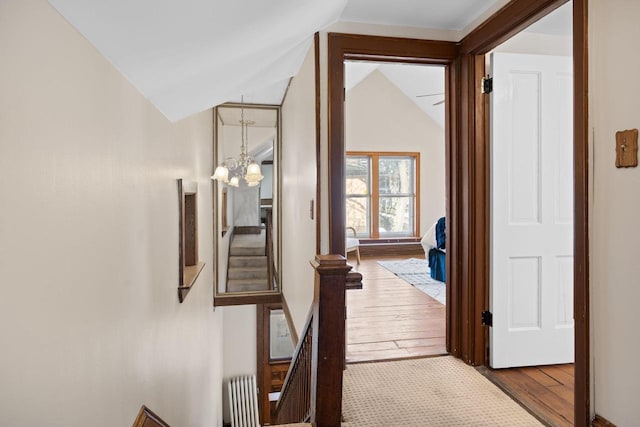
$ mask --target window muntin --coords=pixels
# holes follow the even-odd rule
[[[371,159],[366,156],[349,156],[346,160],[346,196],[347,214],[346,219],[348,226],[352,226],[356,229],[358,236],[366,237],[370,237],[371,199]]]
[[[419,153],[365,153],[349,152],[346,158],[346,225],[355,227],[359,237],[382,238],[416,236],[418,209],[417,183],[418,179]]]

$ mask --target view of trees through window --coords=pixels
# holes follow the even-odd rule
[[[419,153],[361,153],[349,152],[346,159],[346,225],[354,227],[357,231],[359,237],[380,238],[414,236],[417,199],[416,191],[417,169],[419,158]]]

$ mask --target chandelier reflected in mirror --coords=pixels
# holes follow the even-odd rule
[[[241,150],[238,158],[228,157],[216,169],[212,178],[220,181],[234,187],[239,187],[242,183],[246,183],[250,187],[258,186],[264,177],[259,166],[253,157],[249,155],[247,151],[248,137],[248,130],[249,126],[254,125],[255,121],[246,120],[244,114],[244,108],[241,108],[241,118],[239,122],[241,126]]]

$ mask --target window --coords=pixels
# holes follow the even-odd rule
[[[419,212],[419,197],[417,189],[419,185],[419,153],[388,153],[348,152],[346,159],[346,225],[355,228],[359,237],[368,237],[373,239],[397,237],[412,237],[417,235]]]

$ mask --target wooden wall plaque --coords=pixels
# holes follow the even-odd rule
[[[638,129],[633,129],[616,132],[616,168],[637,167],[638,163]]]

